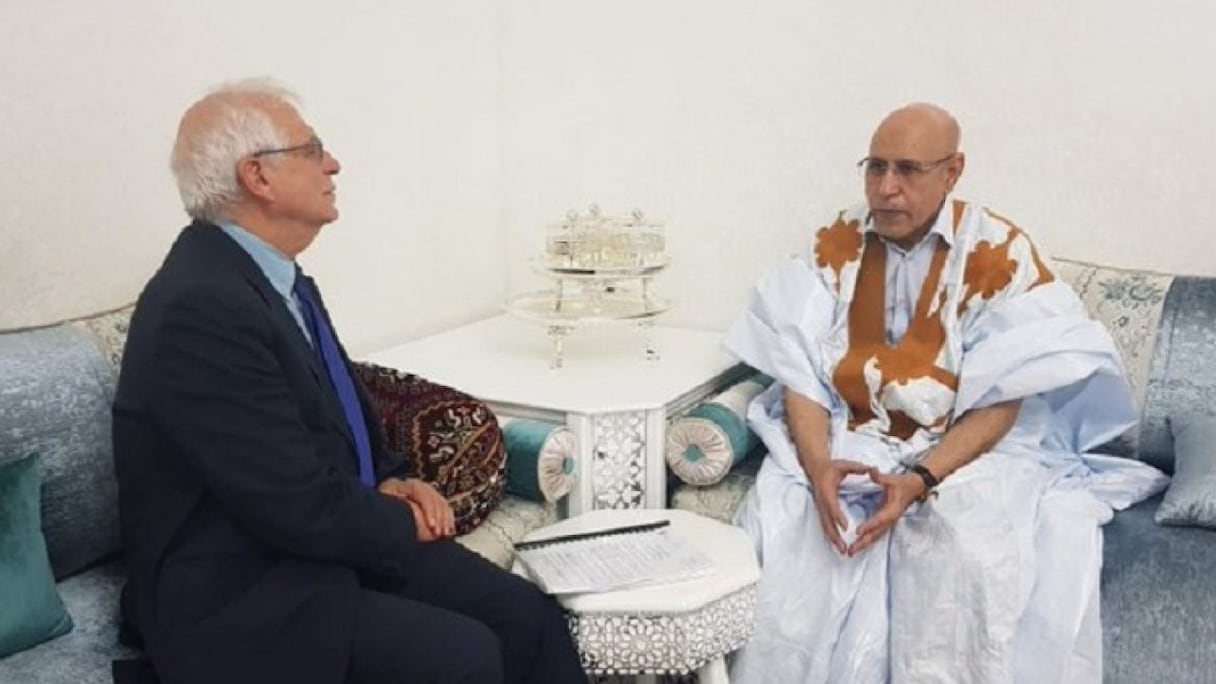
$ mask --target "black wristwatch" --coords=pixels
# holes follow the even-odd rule
[[[922,503],[931,496],[936,497],[937,495],[936,488],[940,483],[939,479],[924,465],[917,463],[908,467],[909,472],[914,473],[920,477],[925,486],[925,491],[915,500]]]

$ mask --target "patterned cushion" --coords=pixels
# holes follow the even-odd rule
[[[1077,292],[1089,314],[1104,325],[1110,333],[1121,355],[1137,406],[1143,410],[1164,305],[1174,277],[1146,271],[1121,269],[1056,258],[1053,263],[1055,272]],[[1140,433],[1138,428],[1134,428],[1125,436],[1123,449],[1104,449],[1128,455],[1139,448]]]
[[[536,502],[513,496],[508,494],[484,522],[469,534],[458,537],[456,541],[468,549],[475,552],[504,569],[509,568],[514,559],[515,544],[532,531],[559,522],[556,504]]]
[[[713,485],[703,487],[684,484],[677,487],[671,496],[670,507],[686,510],[731,524],[736,511],[753,485],[757,474],[763,462],[762,458],[753,457],[744,460],[727,474],[724,479]]]
[[[466,534],[480,524],[503,499],[506,480],[506,455],[502,433],[495,416],[484,403],[460,391],[428,381],[418,376],[368,363],[355,363],[355,371],[367,389],[384,425],[389,448],[406,454],[417,477],[431,483],[450,502],[455,514],[457,534]]]
[[[114,372],[116,379],[119,370],[129,328],[130,319],[134,309],[134,303],[115,310],[72,321],[67,324],[87,333],[102,354],[108,361]]]

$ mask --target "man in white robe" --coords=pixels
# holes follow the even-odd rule
[[[736,521],[752,535],[762,564],[756,637],[732,661],[732,680],[745,683],[1100,682],[1102,672],[1098,593],[1103,525],[1119,507],[1163,489],[1167,478],[1142,463],[1081,454],[1119,435],[1138,419],[1117,351],[1104,327],[1088,319],[1076,294],[1058,280],[1022,230],[989,210],[949,197],[965,165],[956,120],[937,106],[917,104],[894,111],[877,128],[862,166],[867,202],[833,216],[799,253],[763,277],[744,313],[727,334],[726,348],[777,381],[749,407],[749,421],[770,451]]]

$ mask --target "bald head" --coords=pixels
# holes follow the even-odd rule
[[[929,232],[946,198],[963,172],[966,157],[959,151],[960,128],[954,117],[942,107],[918,102],[896,110],[883,119],[873,134],[865,167],[866,193],[873,225],[881,236],[907,248],[916,244]]]
[[[871,151],[879,143],[897,139],[901,141],[902,145],[923,153],[909,158],[918,159],[937,159],[958,152],[960,137],[960,128],[955,118],[946,110],[936,105],[925,103],[913,103],[900,108],[887,115],[879,125],[872,138]]]

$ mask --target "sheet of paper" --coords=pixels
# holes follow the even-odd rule
[[[560,594],[608,591],[643,584],[676,581],[700,576],[712,572],[713,562],[674,530],[666,528],[640,533],[611,535],[519,550],[518,557],[533,579],[548,593]]]

